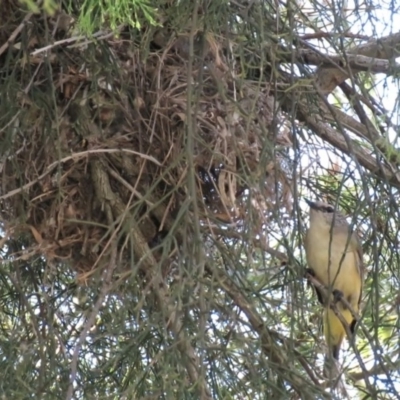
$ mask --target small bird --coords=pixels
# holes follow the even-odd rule
[[[310,225],[305,237],[305,247],[308,266],[315,278],[327,288],[334,296],[333,301],[328,303],[318,288],[316,288],[318,299],[325,308],[324,315],[324,336],[332,358],[338,361],[340,348],[346,332],[345,327],[330,306],[335,301],[337,310],[349,326],[350,332],[354,333],[356,322],[351,312],[341,301],[337,301],[340,296],[347,300],[354,312],[358,314],[361,300],[363,281],[362,248],[357,234],[352,231],[344,216],[331,205],[323,202],[314,202],[305,200],[310,207]]]

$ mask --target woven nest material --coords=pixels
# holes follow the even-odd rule
[[[201,55],[189,64],[185,44],[180,37],[166,49],[153,51],[144,60],[135,44],[121,38],[112,37],[97,44],[53,49],[33,55],[29,43],[25,53],[30,55],[22,65],[16,57],[14,67],[20,83],[19,89],[10,95],[18,107],[2,120],[8,121],[3,133],[8,139],[2,162],[1,193],[4,227],[7,234],[24,231],[29,232],[30,244],[22,253],[13,256],[25,258],[43,254],[47,260],[66,261],[79,273],[86,275],[108,258],[110,238],[117,236],[122,259],[131,253],[129,236],[142,240],[151,248],[158,244],[173,229],[179,234],[175,221],[182,207],[190,206],[193,186],[201,218],[208,222],[238,223],[250,217],[261,232],[266,216],[277,195],[283,200],[288,197],[290,184],[278,158],[274,158],[276,147],[290,146],[290,139],[282,128],[278,136],[272,128],[274,117],[274,100],[267,86],[260,88],[258,82],[244,81],[235,77],[218,42],[208,37]],[[270,148],[269,154],[260,154],[267,142]]]

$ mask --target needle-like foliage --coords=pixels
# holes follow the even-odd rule
[[[397,4],[326,1],[164,1],[144,2],[75,0],[22,5],[15,0],[0,1],[0,189],[1,213],[0,316],[0,393],[11,399],[264,399],[395,398],[399,397],[398,356],[399,260],[398,253],[400,188],[397,108],[400,38]],[[302,242],[308,215],[301,196],[324,199],[340,206],[358,230],[363,244],[366,281],[357,336],[342,353],[340,382],[328,381],[321,370],[326,347],[321,330],[321,308],[304,278],[306,266]]]

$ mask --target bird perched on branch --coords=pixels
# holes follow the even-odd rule
[[[310,207],[310,225],[305,238],[305,247],[308,266],[312,275],[323,285],[327,288],[327,293],[334,295],[325,296],[321,289],[315,286],[319,301],[325,306],[324,319],[324,335],[330,354],[327,360],[332,358],[338,360],[340,347],[346,333],[346,329],[342,321],[347,322],[349,332],[354,333],[356,321],[351,310],[358,315],[361,298],[363,282],[362,249],[360,242],[356,233],[352,231],[344,216],[337,211],[334,206],[323,202],[306,201]],[[330,306],[335,303],[335,310]],[[342,297],[346,302],[339,301]],[[349,304],[350,308],[343,303]],[[342,317],[337,317],[340,313]]]

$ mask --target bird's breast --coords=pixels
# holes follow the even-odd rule
[[[338,237],[333,234],[332,240],[329,232],[324,235],[321,231],[315,232],[310,229],[306,238],[306,253],[308,265],[314,272],[318,280],[326,286],[330,286],[334,289],[340,290],[347,297],[354,294],[358,302],[358,295],[361,289],[361,283],[359,269],[359,265],[360,261],[356,249],[351,248],[351,243],[343,234]]]

